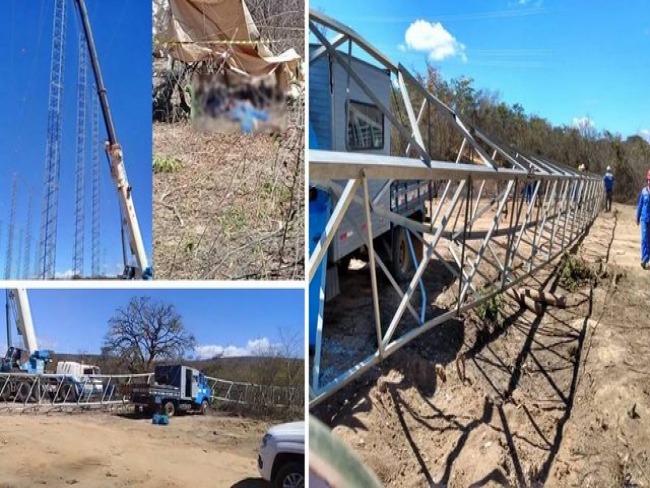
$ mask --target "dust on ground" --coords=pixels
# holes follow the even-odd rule
[[[600,214],[576,251],[600,276],[595,286],[584,286],[572,292],[563,289],[553,264],[537,272],[526,285],[567,295],[569,302],[566,310],[548,306],[540,317],[521,307],[507,295],[503,298],[504,324],[485,326],[473,312],[434,328],[391,356],[381,365],[315,409],[314,413],[332,427],[335,434],[353,448],[387,486],[650,486],[650,339],[650,273],[639,266],[639,238],[632,207],[617,205],[614,212]],[[359,350],[373,334],[360,326],[372,317],[370,298],[344,292],[347,286],[359,287],[354,272],[342,283],[343,301],[327,320],[344,320],[355,325],[346,338],[357,336]],[[446,285],[442,269],[425,276],[432,297]],[[444,376],[435,374],[435,365],[444,367]],[[395,293],[384,283],[382,294]],[[465,364],[465,380],[458,372]]]
[[[231,486],[241,488],[262,488],[268,486],[259,476],[257,469],[257,450],[268,424],[260,421],[228,417],[188,415],[172,417],[168,426],[152,425],[151,420],[126,414],[87,413],[83,414],[22,415],[14,414],[0,414],[0,488],[14,488],[87,486],[98,487],[144,487]]]
[[[163,279],[302,279],[304,275],[304,109],[301,98],[290,111],[287,131],[281,134],[205,134],[194,131],[188,122],[173,123],[155,123],[153,127],[154,152],[153,205],[154,227],[154,263],[157,277]]]

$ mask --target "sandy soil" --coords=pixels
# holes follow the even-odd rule
[[[257,448],[268,425],[262,422],[243,419],[212,416],[180,416],[172,418],[168,426],[153,425],[150,420],[125,414],[88,413],[84,414],[24,415],[0,415],[0,484],[2,488],[25,488],[37,486],[62,487],[73,485],[88,487],[154,487],[223,486],[245,488],[267,487],[266,483],[259,478],[257,470]]]
[[[507,297],[503,300],[504,325],[484,325],[473,312],[431,330],[389,358],[383,364],[315,409],[314,413],[332,427],[334,432],[357,452],[387,486],[650,486],[650,370],[647,365],[650,354],[648,311],[650,307],[650,274],[639,267],[638,235],[632,207],[618,205],[615,212],[601,215],[575,251],[600,275],[595,287],[584,286],[572,292],[563,289],[553,265],[539,271],[527,285],[566,294],[570,302],[565,310],[548,306],[539,318]],[[347,324],[337,329],[343,339],[362,349],[374,332],[363,325],[372,320],[371,301],[360,286],[367,270],[351,270],[341,286],[343,292],[335,311],[326,312],[326,324]],[[425,277],[430,301],[439,300],[448,284],[443,268],[427,272]],[[382,303],[389,303],[393,290],[386,283],[382,288]],[[465,358],[466,380],[458,374],[459,355]],[[434,373],[436,364],[444,369],[446,382]]]

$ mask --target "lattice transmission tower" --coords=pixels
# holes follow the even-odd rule
[[[76,161],[75,182],[75,232],[73,250],[73,262],[72,266],[73,276],[83,276],[84,268],[84,246],[85,218],[84,213],[85,183],[86,129],[87,77],[87,56],[85,35],[80,31],[79,36],[78,90],[77,121]]]
[[[58,204],[59,181],[60,171],[63,81],[65,52],[66,0],[54,0],[54,12],[52,46],[51,53],[50,88],[48,106],[48,119],[45,170],[42,209],[42,216],[40,238],[39,277],[43,279],[49,279],[54,278],[56,262],[56,251]]]

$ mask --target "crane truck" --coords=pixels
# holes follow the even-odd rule
[[[51,352],[38,347],[30,305],[26,289],[16,289],[6,290],[7,353],[0,361],[0,373],[14,373],[7,375],[0,375],[0,400],[7,401],[11,400],[19,402],[38,401],[44,398],[61,402],[74,402],[81,398],[87,398],[92,395],[102,394],[103,390],[101,379],[91,377],[101,373],[97,366],[87,365],[73,361],[59,362],[56,369],[57,380],[47,375],[46,366],[52,362]],[[12,346],[12,317],[19,334],[22,338],[23,347]],[[35,377],[42,377],[36,389],[33,381]]]
[[[128,181],[124,160],[122,148],[118,140],[108,100],[106,88],[103,80],[88,14],[84,0],[75,0],[80,15],[91,62],[104,122],[108,138],[105,147],[111,174],[119,198],[122,221],[122,228],[123,248],[125,236],[128,240],[131,253],[135,260],[135,264],[129,263],[126,256],[126,251],[123,251],[124,265],[123,279],[148,279],[153,278],[153,271],[149,264],[138,221],[132,195],[132,188]]]

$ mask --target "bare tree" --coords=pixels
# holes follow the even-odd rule
[[[271,343],[267,341],[259,341],[257,346],[252,349],[251,353],[258,358],[254,374],[256,384],[267,386],[277,385],[298,386],[304,385],[304,361],[299,360],[300,352],[304,347],[303,333],[289,331],[285,328],[278,328],[278,334],[279,342]]]
[[[274,0],[247,0],[246,4],[260,33],[261,38],[267,41],[273,53],[278,54],[286,49],[293,48],[302,56],[304,56],[304,10],[305,2],[301,0],[285,0],[281,2]]]
[[[109,330],[104,340],[102,351],[123,361],[131,372],[137,372],[150,371],[155,360],[182,358],[188,352],[192,351],[196,345],[196,339],[183,325],[181,317],[176,311],[173,305],[154,301],[149,297],[136,297],[131,299],[127,307],[118,309],[113,317],[109,321]]]

